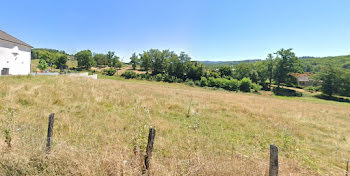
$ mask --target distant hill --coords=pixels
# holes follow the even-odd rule
[[[68,56],[73,56],[68,54],[65,51],[61,50],[52,49],[42,48],[35,48],[31,50],[31,59],[39,59],[39,56],[46,53],[47,54],[51,55],[54,54],[60,53]]]
[[[260,59],[252,59],[254,60],[249,60],[233,61],[200,61],[198,62],[202,63],[207,66],[212,67],[219,67],[225,65],[229,65],[231,66],[236,65],[242,63],[252,63],[257,62],[262,60]]]
[[[330,64],[336,67],[350,70],[350,55],[345,55],[347,56],[337,56],[319,57],[311,57],[309,56],[299,57],[304,67],[304,71],[307,72],[319,72],[323,66],[324,67],[328,65],[326,64]]]
[[[299,57],[300,61],[301,61],[303,66],[304,66],[304,72],[319,72],[322,68],[327,66],[327,64],[330,64],[336,67],[349,70],[350,72],[350,55],[346,55],[344,56],[335,56],[321,57],[305,56]],[[208,67],[211,68],[222,67],[220,66],[228,65],[232,66],[235,65],[242,63],[253,63],[258,62],[263,60],[260,59],[255,59],[253,60],[230,61],[200,61],[200,63],[202,63]]]

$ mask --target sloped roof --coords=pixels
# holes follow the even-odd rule
[[[299,82],[300,81],[311,81],[311,79],[309,79],[309,76],[301,76],[297,78]]]
[[[12,36],[1,30],[0,31],[0,40],[2,40],[10,42],[15,44],[22,45],[28,47],[33,48],[33,47],[26,43]]]

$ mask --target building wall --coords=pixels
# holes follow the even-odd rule
[[[31,48],[25,46],[13,44],[13,43],[1,40],[0,41],[0,71],[4,68],[9,68],[9,74],[12,75],[26,75],[30,74],[31,56]],[[16,51],[17,55],[12,54]]]

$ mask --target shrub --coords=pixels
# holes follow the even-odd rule
[[[196,86],[195,85],[195,84],[191,79],[190,81],[186,81],[186,85],[188,85],[192,87]]]
[[[183,79],[177,78],[176,77],[175,82],[180,83],[184,82],[183,81]]]
[[[303,89],[305,90],[312,93],[316,91],[316,88],[312,86],[308,86]]]
[[[125,71],[121,76],[125,77],[127,79],[132,79],[137,77],[137,74],[135,72],[128,70],[129,71]]]
[[[145,79],[148,80],[152,80],[152,75],[148,74],[145,74]]]
[[[215,82],[215,78],[213,77],[209,77],[208,82],[208,86],[211,87],[215,87],[216,83]]]
[[[200,84],[201,88],[202,87],[208,86],[208,81],[206,77],[201,77]]]
[[[110,76],[112,76],[116,73],[116,69],[110,68],[109,69],[105,69],[103,70],[103,74]]]
[[[220,78],[216,78],[215,80],[214,78],[215,86],[215,87],[220,88],[225,88],[226,86],[226,80],[228,79]]]
[[[275,87],[277,88],[273,88],[273,92],[275,95],[284,96],[288,96],[293,97],[293,96],[297,97],[301,97],[303,94],[300,92],[298,92],[294,90],[290,89],[281,88]]]
[[[239,85],[239,81],[235,79],[232,79],[228,81],[228,82],[229,89],[227,90],[234,91],[238,91]]]
[[[201,84],[199,80],[198,80],[194,81],[194,82],[196,86],[200,86]]]
[[[240,91],[245,92],[250,92],[251,86],[252,88],[252,83],[250,79],[248,78],[244,78],[240,81],[240,85],[239,87]]]
[[[175,76],[171,76],[167,74],[165,74],[164,77],[164,81],[167,82],[172,83],[176,81],[176,77]]]
[[[262,88],[262,86],[258,84],[253,83],[252,86],[252,90],[253,88],[254,92],[257,92],[261,90]]]
[[[162,81],[163,78],[162,73],[161,75],[160,73],[156,75],[155,78],[156,81]]]

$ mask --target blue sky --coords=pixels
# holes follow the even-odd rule
[[[11,1],[5,0],[1,2],[0,19],[0,29],[38,48],[52,48],[74,53],[80,50],[89,49],[95,52],[106,52],[110,50],[114,51],[126,61],[131,56],[132,52],[139,52],[153,48],[173,50],[177,52],[184,51],[190,54],[194,60],[235,60],[265,58],[267,54],[282,48],[293,48],[298,56],[323,56],[346,55],[350,54],[350,1],[346,0],[196,0],[126,0],[122,1],[102,0],[91,1],[87,0],[38,0],[34,1],[22,0]]]

